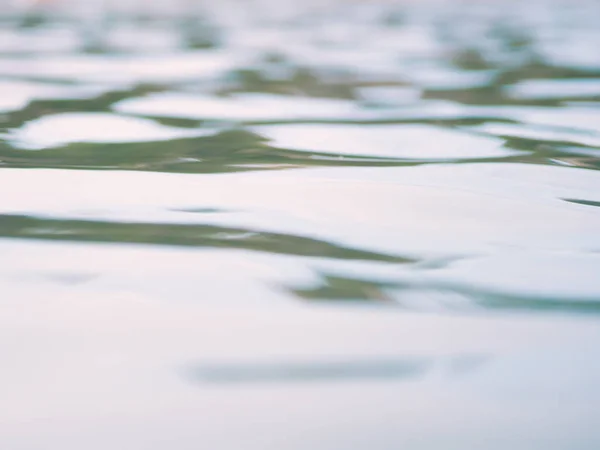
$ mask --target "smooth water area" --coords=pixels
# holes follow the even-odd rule
[[[26,10],[5,5],[0,16],[0,314],[0,448],[10,450],[84,450],[457,449],[600,449],[600,114],[600,1],[434,1],[224,2],[197,6],[159,2],[144,6],[122,1],[102,10],[93,2],[63,0]]]

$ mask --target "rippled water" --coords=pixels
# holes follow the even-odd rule
[[[0,351],[4,362],[0,380],[0,447],[8,449],[327,449],[600,449],[600,433],[594,425],[600,415],[600,318],[600,51],[600,2],[538,0],[530,2],[293,2],[224,3],[184,12],[158,3],[141,10],[124,2],[104,14],[88,15],[79,2],[27,13],[5,7],[0,24]]]

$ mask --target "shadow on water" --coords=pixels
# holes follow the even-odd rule
[[[10,238],[49,241],[125,244],[136,244],[198,248],[238,249],[292,256],[406,265],[418,271],[427,271],[450,265],[462,257],[439,260],[435,259],[423,260],[368,251],[346,247],[322,240],[293,235],[263,232],[250,229],[202,225],[178,224],[135,223],[38,218],[20,215],[0,215],[0,238]],[[373,280],[366,276],[348,276],[318,271],[319,281],[309,286],[297,286],[285,283],[275,287],[283,290],[300,299],[311,302],[330,302],[345,304],[354,302],[387,306],[403,309],[415,309],[415,295],[435,310],[454,311],[473,311],[474,306],[490,311],[506,310],[600,313],[600,300],[557,297],[533,297],[472,287],[467,283],[450,283],[433,278],[424,283],[399,275],[396,279],[382,280]],[[219,210],[191,210],[196,214],[220,214]]]
[[[445,357],[411,357],[380,359],[344,359],[332,357],[326,361],[273,361],[198,363],[184,371],[185,377],[195,383],[226,384],[269,383],[330,382],[361,380],[378,380],[401,381],[419,380],[437,370],[446,376],[462,376],[476,371],[489,360],[489,356],[476,354]]]
[[[430,370],[432,362],[425,358],[415,358],[411,360],[391,360],[323,362],[297,362],[261,363],[250,364],[235,363],[207,364],[197,365],[186,371],[187,377],[190,381],[204,383],[232,384],[245,383],[304,382],[330,381],[372,379],[385,379],[396,380],[417,379],[423,376]]]
[[[91,98],[77,99],[72,99],[68,98],[62,99],[35,100],[29,103],[23,108],[16,111],[7,112],[0,116],[0,127],[6,130],[17,128],[30,121],[47,115],[70,112],[110,111],[111,106],[116,102],[133,97],[141,96],[166,90],[168,86],[164,86],[153,84],[138,84],[140,85],[121,89],[110,90],[103,94]],[[77,87],[86,85],[68,80],[52,80],[53,83],[61,85],[65,87]],[[28,77],[24,80],[35,82],[37,81],[42,82],[48,81],[43,79],[39,80],[34,77]],[[188,123],[188,121],[183,121],[183,123]]]
[[[594,201],[585,200],[569,199],[562,199],[568,202],[587,206],[596,207],[600,207],[600,202]]]
[[[396,283],[375,282],[369,280],[322,274],[320,283],[316,286],[309,288],[292,288],[291,291],[302,299],[309,300],[346,301],[353,301],[362,302],[362,301],[393,304],[396,301],[386,292],[386,288],[393,288],[399,285]]]
[[[0,237],[81,242],[144,244],[195,247],[244,249],[299,256],[313,256],[342,259],[404,263],[415,262],[409,258],[382,254],[339,246],[329,242],[298,236],[261,232],[249,229],[220,227],[207,225],[161,224],[153,223],[122,223],[95,221],[46,219],[15,215],[0,215]]]
[[[335,275],[323,271],[319,277],[319,281],[310,286],[286,286],[287,291],[307,301],[342,303],[360,303],[387,306],[409,310],[457,312],[490,311],[559,312],[589,314],[600,314],[600,297],[596,299],[571,297],[567,299],[559,295],[555,297],[545,296],[528,296],[482,288],[476,288],[464,283],[450,283],[432,278],[426,282],[417,282],[413,279],[400,276],[396,279],[374,281],[366,277]],[[452,264],[447,260],[444,265]]]

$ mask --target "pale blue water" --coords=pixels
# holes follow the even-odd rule
[[[12,450],[313,449],[597,449],[600,443],[596,422],[600,414],[600,315],[600,33],[600,2],[459,2],[225,3],[189,10],[157,3],[141,9],[124,2],[94,16],[83,11],[91,2],[67,3],[40,13],[4,8],[0,28],[0,333],[0,448]]]

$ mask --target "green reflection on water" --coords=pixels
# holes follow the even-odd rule
[[[16,215],[0,215],[0,237],[85,242],[126,243],[218,248],[244,249],[291,255],[324,257],[342,259],[404,263],[415,262],[412,259],[349,248],[325,241],[299,236],[262,232],[249,229],[201,225],[142,223],[127,223],[75,220],[47,219]]]

